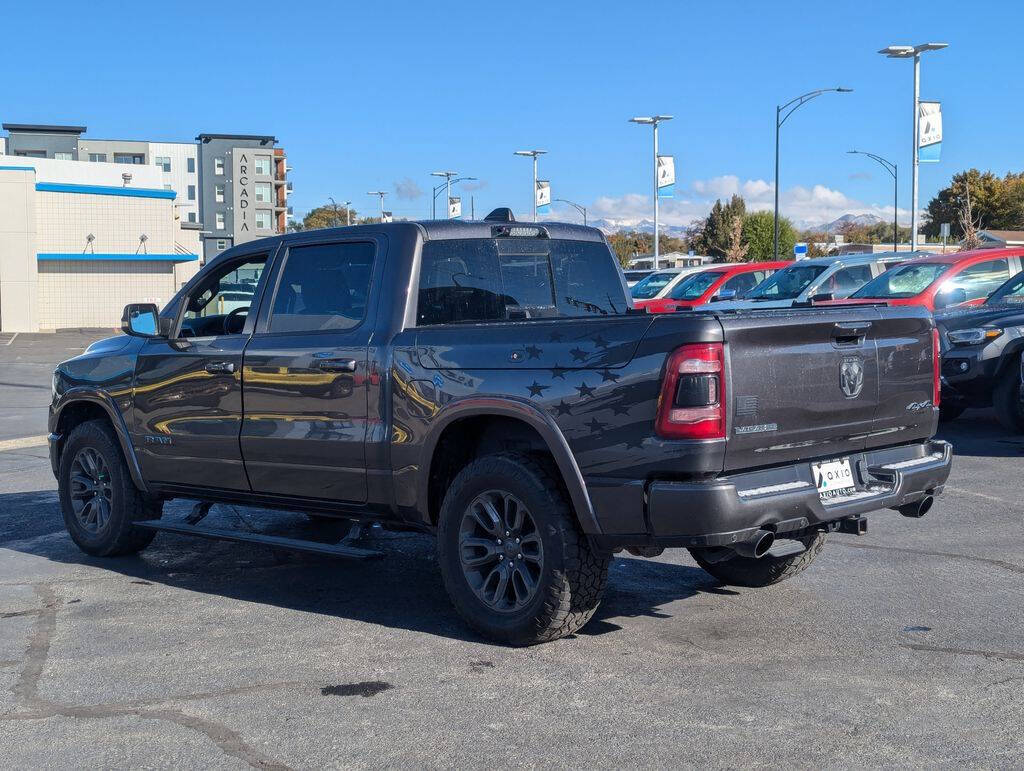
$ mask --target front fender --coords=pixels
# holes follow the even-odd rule
[[[51,457],[55,474],[58,470],[58,450],[65,438],[58,430],[62,415],[69,407],[86,403],[99,406],[107,415],[121,448],[132,479],[138,489],[144,492],[148,491],[123,415],[111,396],[106,391],[86,386],[74,386],[63,392],[50,407],[49,422]]]
[[[488,416],[512,418],[524,422],[536,431],[545,443],[553,458],[569,494],[581,528],[588,535],[600,535],[601,531],[581,472],[563,434],[552,418],[527,401],[512,397],[490,396],[471,396],[449,403],[431,423],[430,430],[424,439],[419,467],[421,471],[417,478],[417,498],[421,503],[421,512],[428,511],[430,468],[438,441],[447,427],[456,421],[467,417]]]

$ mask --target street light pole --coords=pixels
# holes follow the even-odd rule
[[[773,237],[773,256],[776,262],[779,258],[778,254],[779,228],[779,197],[780,131],[783,124],[793,112],[807,102],[825,93],[831,92],[842,93],[850,93],[852,89],[841,87],[820,89],[803,94],[776,108],[775,145],[775,175],[774,198]]]
[[[444,177],[445,181],[444,185],[446,190],[446,212],[450,212],[451,198],[450,194],[451,188],[451,178],[457,176],[458,172],[454,171],[441,171],[439,172],[432,172],[430,176]],[[435,192],[432,208],[435,220],[436,218],[436,194]],[[452,218],[449,213],[446,218]]]
[[[546,150],[525,150],[515,151],[514,154],[520,156],[532,157],[533,161],[533,190],[532,194],[533,202],[533,221],[537,222],[537,190],[538,168],[538,156],[546,153]]]
[[[659,211],[658,188],[658,122],[674,119],[672,115],[656,115],[652,116],[632,117],[629,122],[646,125],[652,125],[653,129],[653,181],[654,215],[653,260],[653,267],[656,271],[659,267]]]
[[[562,202],[567,204],[573,207],[582,214],[584,227],[587,225],[587,209],[579,204],[573,202],[566,199],[552,199],[557,202]]]
[[[381,221],[383,224],[384,218],[384,198],[388,193],[385,191],[368,191],[366,195],[374,195],[379,196],[380,203],[380,207]]]
[[[332,221],[332,226],[337,227],[339,224],[338,210],[338,206],[333,197],[328,196],[328,199],[332,204],[334,212],[334,217]]]
[[[847,154],[863,154],[873,159],[885,168],[894,179],[894,217],[893,221],[894,231],[894,252],[898,251],[898,221],[897,217],[898,211],[898,169],[897,164],[892,162],[872,153],[858,150],[850,150]]]
[[[891,58],[913,58],[913,131],[912,154],[912,196],[911,219],[911,249],[916,251],[918,238],[917,229],[919,182],[919,108],[920,86],[920,56],[922,52],[940,50],[948,46],[948,43],[926,43],[915,46],[899,45],[891,45],[877,52]]]
[[[346,201],[344,205],[345,205],[346,209],[346,225],[349,226],[351,225],[351,201]]]
[[[436,219],[436,198],[439,192],[443,189],[447,189],[450,204],[450,186],[458,183],[462,181],[476,181],[477,178],[469,176],[453,179],[447,178],[445,182],[433,187],[432,192],[432,219]],[[443,176],[445,172],[438,173],[434,172],[432,176]],[[454,172],[449,172],[453,174]]]

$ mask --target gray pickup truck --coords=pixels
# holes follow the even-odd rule
[[[620,550],[651,557],[668,547],[687,547],[701,566],[724,583],[761,587],[787,578],[810,564],[830,531],[864,532],[866,512],[887,508],[922,517],[950,474],[951,447],[935,439],[939,394],[936,327],[923,308],[867,306],[654,315],[634,311],[614,255],[599,230],[567,224],[517,224],[506,209],[481,220],[382,224],[305,232],[245,243],[211,260],[163,309],[140,304],[126,307],[122,335],[99,342],[55,369],[50,417],[51,456],[65,522],[73,540],[90,555],[138,552],[160,531],[246,540],[355,557],[372,553],[350,541],[332,545],[255,533],[204,530],[200,518],[217,501],[294,510],[317,516],[423,531],[435,535],[441,574],[455,607],[480,633],[513,645],[547,641],[578,631],[598,608],[612,555]],[[163,502],[177,498],[198,502],[186,521],[161,520]],[[227,300],[247,286],[248,305]]]

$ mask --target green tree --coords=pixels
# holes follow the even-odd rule
[[[1024,227],[1024,173],[1008,173],[1003,179],[990,172],[983,172],[972,168],[954,176],[948,186],[940,191],[928,204],[926,217],[927,221],[922,229],[928,236],[937,237],[942,223],[950,223],[952,239],[961,239],[964,234],[961,213],[967,206],[968,189],[973,216],[980,228],[999,229],[1019,229]]]
[[[631,260],[637,257],[649,256],[653,255],[653,234],[636,231],[619,231],[609,235],[608,240],[620,263],[624,268],[628,266]],[[687,248],[687,241],[662,234],[659,237],[659,253],[663,255],[673,252],[685,252]]]
[[[706,219],[696,225],[689,246],[699,253],[714,256],[720,259],[725,259],[737,253],[734,236],[735,230],[734,224],[737,220],[742,221],[746,213],[745,201],[740,195],[733,195],[731,199],[724,203],[720,200],[716,201]]]
[[[742,230],[742,242],[749,247],[747,257],[748,261],[766,261],[774,259],[773,252],[773,212],[768,210],[751,213],[744,218]],[[798,233],[789,219],[780,216],[779,223],[779,259],[791,259],[793,254],[793,248],[798,239]]]
[[[310,210],[304,217],[301,223],[293,223],[292,229],[297,231],[318,229],[342,226],[346,226],[346,206],[340,206],[336,207],[332,204],[328,203]],[[367,224],[371,222],[379,222],[379,218],[364,218],[360,219],[354,209],[349,209],[352,224]]]

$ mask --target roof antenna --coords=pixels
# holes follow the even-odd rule
[[[503,222],[510,223],[515,222],[515,218],[511,209],[507,207],[500,207],[491,211],[484,219],[484,221],[497,222]]]

